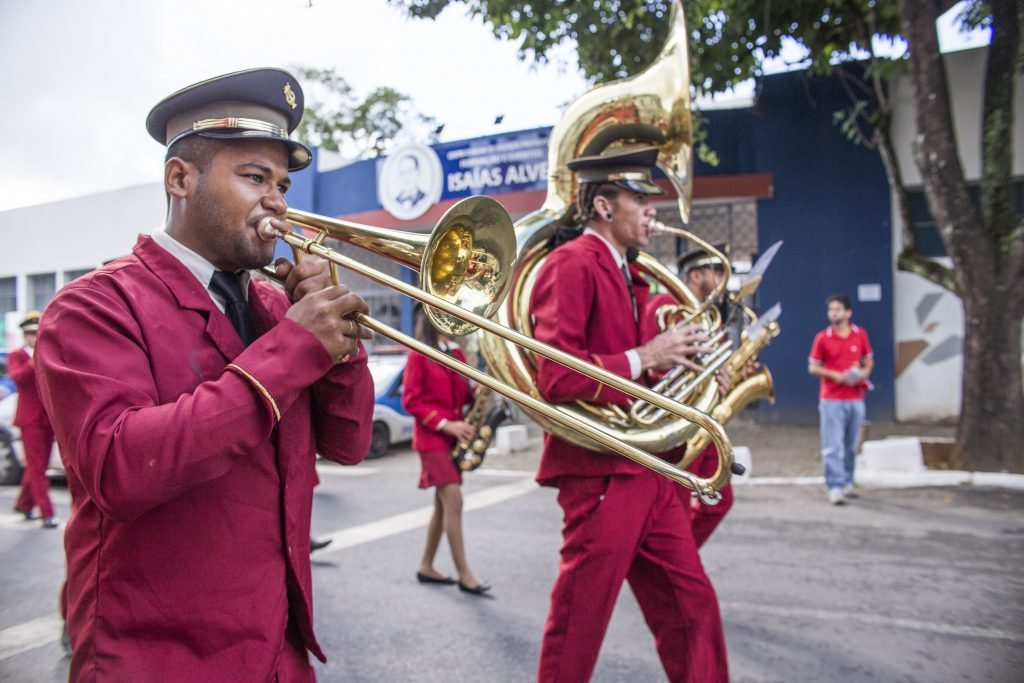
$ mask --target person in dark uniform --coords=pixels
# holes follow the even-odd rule
[[[540,484],[556,487],[564,515],[561,560],[543,636],[538,672],[541,683],[589,680],[622,582],[628,581],[654,635],[655,644],[669,680],[708,683],[728,680],[727,656],[716,594],[703,568],[677,484],[628,459],[575,446],[553,434],[547,434],[537,477]],[[651,179],[657,148],[623,149],[576,159],[567,164],[579,180],[577,221],[585,226],[582,235],[553,249],[539,272],[532,299],[535,338],[624,377],[647,381],[646,371],[669,369],[702,351],[706,337],[696,324],[645,338],[641,334],[641,319],[650,288],[626,254],[648,244],[648,226],[656,213],[650,198],[663,192]],[[583,401],[628,406],[628,396],[550,361],[539,359],[537,381],[542,398],[552,403]]]
[[[41,313],[34,311],[28,313],[20,325],[24,340],[24,346],[11,352],[8,357],[9,370],[19,393],[13,424],[19,428],[25,457],[25,467],[20,491],[14,509],[28,520],[34,519],[34,510],[38,508],[42,521],[42,528],[53,529],[59,526],[49,494],[46,472],[54,443],[54,433],[37,388],[35,349]]]
[[[706,301],[721,283],[724,276],[724,265],[718,255],[699,247],[682,255],[678,262],[678,274],[700,302]],[[706,505],[683,490],[684,502],[689,504],[694,538],[699,548],[704,544],[734,504],[734,493],[730,483],[720,489],[721,498],[716,505]],[[687,468],[699,477],[712,477],[717,469],[719,459],[717,447],[711,442]],[[730,388],[727,375],[720,371],[716,376],[721,394],[727,394]],[[723,324],[729,318],[728,304],[723,301],[717,303]],[[726,244],[713,245],[722,253],[727,253]]]
[[[478,579],[471,570],[466,559],[462,522],[461,471],[449,455],[458,440],[470,441],[475,434],[475,427],[462,419],[467,405],[473,403],[473,392],[466,378],[414,351],[409,352],[403,380],[402,405],[414,417],[413,448],[419,453],[421,464],[420,488],[435,488],[434,510],[427,526],[426,544],[416,576],[421,583],[449,585],[457,583],[462,591],[475,595],[484,595],[492,588]],[[463,362],[467,360],[459,347],[434,327],[422,306],[417,306],[413,331],[418,340]],[[439,572],[433,565],[442,536],[446,536],[458,576],[458,581]]]
[[[303,115],[303,92],[293,75],[278,69],[255,69],[221,76],[187,87],[156,104],[146,121],[149,133],[167,149],[163,178],[169,206],[164,228],[139,238],[131,253],[65,286],[44,311],[37,351],[40,392],[56,433],[73,498],[65,534],[67,623],[72,649],[70,680],[270,680],[311,681],[316,678],[307,653],[326,660],[313,631],[310,525],[316,454],[342,464],[358,464],[369,450],[374,388],[361,342],[372,335],[349,316],[368,310],[365,302],[343,285],[332,285],[326,261],[311,258],[275,264],[285,290],[251,278],[250,271],[272,263],[275,245],[258,231],[262,223],[283,230],[290,173],[310,164],[311,151],[288,137]]]

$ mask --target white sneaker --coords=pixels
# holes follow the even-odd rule
[[[842,492],[845,497],[854,499],[859,497],[859,495],[856,491],[853,484],[850,484],[842,489]]]
[[[842,490],[838,489],[833,489],[828,492],[828,499],[831,504],[836,506],[845,504],[845,498]]]

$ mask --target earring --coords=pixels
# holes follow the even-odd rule
[[[605,213],[604,216],[605,220],[609,222],[612,221],[612,214],[610,213]]]

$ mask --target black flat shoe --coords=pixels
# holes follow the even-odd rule
[[[460,581],[459,580],[458,584],[461,591],[474,595],[484,597],[493,597],[485,594],[493,588],[490,585],[481,583],[475,587],[470,587]]]
[[[449,577],[436,578],[418,571],[416,574],[417,580],[421,583],[449,585],[453,585],[457,582],[453,578]]]
[[[310,553],[319,550],[331,544],[333,539],[329,538],[322,540],[315,540],[311,538],[310,541]]]

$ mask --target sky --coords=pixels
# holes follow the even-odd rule
[[[443,141],[556,124],[563,106],[588,88],[568,46],[546,66],[518,59],[515,43],[498,41],[480,20],[469,18],[461,6],[450,7],[435,21],[412,20],[382,0],[0,0],[0,85],[4,106],[0,107],[0,211],[158,181],[162,174],[163,148],[145,133],[144,122],[149,109],[165,96],[192,83],[232,71],[263,66],[333,68],[363,97],[379,86],[390,86],[412,98],[418,110],[444,124]]]
[[[192,83],[235,70],[265,66],[335,68],[361,97],[386,84],[412,97],[417,109],[445,124],[441,141],[555,124],[562,106],[588,88],[572,58],[537,69],[517,58],[515,44],[497,41],[481,21],[468,18],[461,7],[448,8],[437,21],[410,20],[383,0],[311,0],[255,0],[0,0],[0,88],[5,106],[0,107],[0,211],[157,181],[162,177],[163,149],[145,131],[144,122],[149,109],[165,96]],[[498,114],[505,115],[500,126],[493,123]]]

